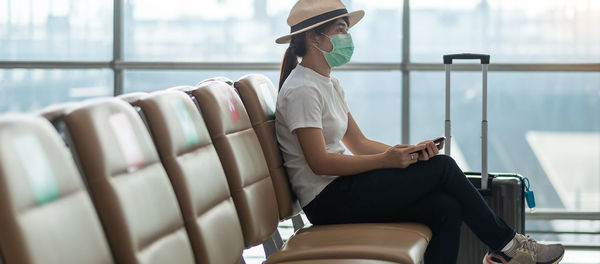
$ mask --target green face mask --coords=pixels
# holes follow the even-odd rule
[[[354,49],[353,41],[350,34],[336,34],[329,36],[322,34],[329,38],[334,48],[329,52],[322,50],[317,47],[323,54],[330,67],[336,67],[341,66],[349,62],[352,56]]]

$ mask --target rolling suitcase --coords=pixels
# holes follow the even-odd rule
[[[481,132],[482,160],[482,173],[468,172],[465,173],[469,179],[476,187],[480,187],[479,191],[493,211],[518,233],[525,233],[524,184],[522,175],[511,173],[488,173],[487,164],[487,72],[490,56],[482,54],[452,54],[443,56],[444,60],[446,79],[445,133],[446,139],[445,154],[450,156],[451,150],[450,91],[450,73],[453,60],[476,59],[480,60],[482,66],[483,76],[483,98]],[[463,264],[482,263],[483,257],[489,248],[479,240],[464,223],[461,228],[460,247],[457,263]]]

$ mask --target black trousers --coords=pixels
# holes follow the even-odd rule
[[[496,216],[477,190],[466,177],[450,156],[438,155],[427,161],[421,161],[404,169],[381,169],[350,176],[342,176],[330,183],[316,198],[303,208],[310,222],[316,225],[327,224],[381,222],[417,222],[425,224],[431,228],[433,235],[425,254],[425,263],[456,263],[459,246],[460,228],[463,221],[478,237],[493,250],[498,250],[505,246],[513,237],[515,233],[503,220]]]

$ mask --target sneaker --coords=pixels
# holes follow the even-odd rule
[[[500,251],[491,252],[487,252],[483,260],[483,264],[555,264],[560,262],[564,255],[564,247],[560,244],[552,244],[548,245],[544,244],[540,244],[536,241],[528,236],[520,234],[515,234],[515,245],[505,253]]]

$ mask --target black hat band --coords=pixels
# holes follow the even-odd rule
[[[301,30],[305,28],[313,25],[327,20],[338,16],[343,15],[348,13],[347,9],[343,8],[345,9],[339,9],[331,11],[312,17],[301,22],[295,25],[291,26],[291,33]]]

